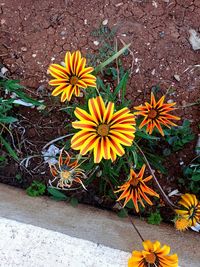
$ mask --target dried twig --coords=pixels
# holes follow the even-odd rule
[[[154,173],[154,172],[151,167],[148,160],[147,159],[144,153],[138,144],[134,141],[135,146],[136,146],[142,155],[149,169],[151,174],[152,174],[154,180],[158,188],[164,199],[168,204],[173,211],[175,207],[176,209],[177,207],[177,206],[173,204],[165,193],[158,181]]]

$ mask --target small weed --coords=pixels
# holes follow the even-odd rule
[[[46,190],[46,186],[41,182],[37,181],[34,180],[31,185],[32,186],[29,186],[26,190],[27,194],[32,197],[36,197],[44,194]]]
[[[172,150],[174,152],[183,149],[184,145],[185,145],[193,140],[195,136],[192,132],[191,128],[190,127],[190,122],[187,120],[185,120],[182,126],[174,127],[173,127],[170,129],[165,131],[166,138],[165,136],[165,138],[168,143],[170,146],[170,150]]]
[[[150,224],[155,225],[159,225],[161,223],[162,219],[162,218],[159,211],[155,211],[157,212],[152,212],[148,218],[147,217],[147,222]]]
[[[193,162],[183,169],[183,178],[181,178],[178,180],[180,184],[181,184],[188,188],[191,192],[198,195],[200,192],[200,157],[199,157],[193,161]]]

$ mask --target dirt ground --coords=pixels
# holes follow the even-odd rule
[[[58,63],[62,61],[67,50],[73,51],[79,49],[84,54],[96,52],[98,48],[96,37],[90,33],[108,20],[108,28],[116,27],[118,44],[122,47],[122,42],[131,44],[132,57],[130,54],[126,63],[127,68],[131,68],[131,75],[127,90],[127,97],[133,101],[133,106],[142,103],[143,99],[147,100],[151,87],[160,84],[163,95],[172,86],[173,92],[168,95],[168,100],[176,101],[179,107],[177,115],[190,120],[195,133],[198,133],[199,115],[199,105],[185,108],[181,107],[194,102],[199,98],[200,89],[200,69],[194,66],[200,63],[200,50],[194,52],[189,41],[189,30],[193,29],[200,33],[199,19],[200,15],[200,0],[148,0],[140,1],[104,0],[100,1],[60,0],[53,1],[47,0],[1,0],[0,7],[0,34],[1,38],[0,49],[1,63],[8,68],[11,76],[20,80],[27,88],[27,92],[40,99],[44,99],[48,104],[47,111],[40,119],[37,111],[20,108],[21,124],[26,130],[22,138],[26,141],[27,154],[41,153],[40,148],[54,138],[66,133],[66,116],[59,109],[62,105],[50,98],[51,89],[48,85],[47,67],[53,62]],[[177,158],[176,154],[170,164],[173,168],[172,173],[175,177],[180,169],[179,160],[181,156],[186,163],[193,157],[194,144],[186,147],[186,151]],[[16,183],[10,178],[16,174],[16,165],[13,169],[9,166],[5,171],[8,177],[6,183]],[[38,168],[38,175],[42,170]],[[37,160],[34,164],[37,168]]]

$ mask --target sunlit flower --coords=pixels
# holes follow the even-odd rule
[[[190,225],[189,221],[185,218],[183,217],[179,217],[175,220],[174,225],[175,223],[175,228],[179,231],[183,231],[187,230]]]
[[[144,250],[140,251],[133,251],[131,257],[128,262],[128,267],[178,267],[178,258],[177,254],[169,255],[170,251],[170,247],[166,245],[161,246],[160,242],[158,241],[152,242],[149,240],[147,240],[143,242],[143,244]]]
[[[96,87],[96,77],[91,74],[94,68],[90,67],[86,67],[86,60],[83,56],[82,58],[80,51],[77,51],[72,53],[68,52],[67,52],[65,56],[65,67],[62,66],[58,64],[51,64],[48,69],[50,73],[55,79],[49,81],[49,84],[57,87],[53,90],[52,95],[57,97],[60,93],[61,95],[61,102],[65,102],[66,100],[70,101],[73,94],[74,92],[76,96],[80,96],[80,88],[86,89],[88,86],[92,87]]]
[[[82,185],[84,189],[86,189],[84,185],[81,180],[82,178],[86,178],[86,177],[83,170],[79,168],[78,161],[79,160],[76,160],[72,161],[70,155],[63,149],[62,149],[59,156],[58,164],[56,165],[50,165],[50,170],[52,174],[54,177],[54,179],[49,181],[50,185],[56,181],[57,181],[57,187],[60,188],[70,188],[74,182],[78,183]],[[63,155],[63,151],[64,152],[66,157],[64,160]]]
[[[182,209],[177,209],[175,210],[177,214],[186,219],[187,219],[190,225],[190,226],[194,226],[198,223],[200,223],[200,202],[199,202],[194,194],[190,194],[188,193],[181,196],[181,200],[177,203],[182,206]]]
[[[153,131],[155,127],[156,127],[162,136],[164,136],[164,133],[162,128],[161,125],[163,125],[169,128],[171,127],[169,126],[175,126],[177,125],[170,121],[173,120],[180,120],[180,118],[176,116],[169,114],[169,112],[174,110],[176,108],[172,107],[177,103],[164,103],[165,97],[163,95],[157,103],[156,101],[153,93],[151,93],[151,103],[145,102],[145,106],[138,106],[133,108],[139,111],[134,114],[144,116],[144,118],[139,127],[140,129],[144,126],[147,125],[146,133],[152,134]]]
[[[75,111],[75,115],[81,121],[76,121],[72,123],[72,126],[77,129],[82,129],[74,135],[71,141],[71,147],[76,150],[80,150],[80,155],[85,155],[89,151],[93,150],[94,154],[94,162],[98,163],[103,159],[101,158],[115,160],[117,155],[121,156],[125,153],[124,149],[121,145],[127,146],[131,146],[134,139],[135,125],[135,119],[134,115],[130,113],[130,110],[126,107],[115,112],[114,109],[114,103],[110,102],[106,106],[101,96],[97,96],[99,97],[89,99],[88,103],[89,113],[84,110],[77,107]]]
[[[142,198],[150,205],[154,205],[153,204],[146,194],[153,196],[159,197],[159,195],[145,184],[147,182],[152,179],[152,175],[149,176],[144,179],[143,178],[146,166],[147,165],[143,165],[139,173],[137,175],[131,167],[130,171],[130,175],[129,180],[122,185],[119,190],[115,191],[115,193],[119,192],[123,192],[117,200],[118,201],[119,201],[125,198],[124,207],[131,199],[133,202],[134,206],[136,210],[136,212],[139,212],[138,201],[140,202],[143,207],[145,207]]]

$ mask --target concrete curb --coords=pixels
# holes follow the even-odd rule
[[[46,197],[36,198],[32,198],[26,195],[24,191],[16,188],[0,184],[0,216],[4,218],[10,219],[55,231],[71,236],[87,240],[113,248],[129,252],[136,249],[141,250],[142,245],[140,240],[127,219],[120,219],[113,212],[104,211],[85,205],[79,204],[78,208],[74,208],[64,202],[56,202]],[[171,246],[172,253],[177,253],[180,260],[179,265],[182,267],[196,267],[200,266],[200,257],[199,234],[191,232],[179,233],[169,225],[163,224],[159,226],[152,226],[141,220],[134,218],[135,223],[145,239],[158,240]]]
[[[130,257],[130,253],[125,252],[107,247],[88,241],[68,236],[64,234],[38,227],[21,223],[11,220],[0,218],[0,227],[1,231],[0,246],[0,266],[13,267],[19,266],[22,267],[47,267],[45,266],[52,267],[126,267],[128,258]]]

